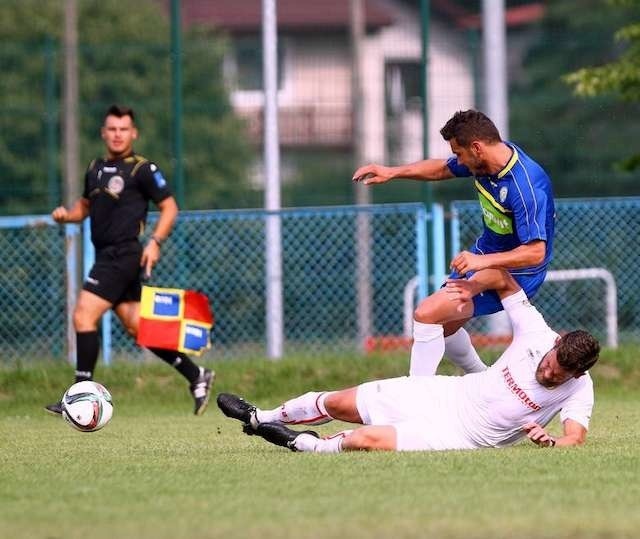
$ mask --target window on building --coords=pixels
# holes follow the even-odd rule
[[[413,61],[395,61],[386,63],[385,70],[386,82],[385,87],[387,111],[392,114],[397,114],[408,109],[420,108],[422,99],[421,96],[421,83],[420,85],[421,72],[420,63]]]
[[[245,91],[259,91],[263,90],[263,73],[262,50],[261,38],[257,36],[237,38],[234,42],[234,52],[233,71],[234,85],[238,90]],[[278,89],[281,89],[283,77],[283,41],[279,39],[278,46]]]

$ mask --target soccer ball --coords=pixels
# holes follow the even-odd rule
[[[105,426],[111,419],[113,412],[113,406],[111,394],[105,387],[95,381],[84,381],[73,384],[62,396],[62,417],[74,428],[83,432],[94,432]]]

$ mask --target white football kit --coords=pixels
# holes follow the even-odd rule
[[[433,450],[501,447],[513,444],[524,436],[523,425],[532,421],[544,426],[559,412],[561,420],[571,419],[588,428],[594,400],[592,380],[588,373],[578,378],[573,378],[554,388],[546,388],[536,381],[535,372],[545,353],[552,349],[558,336],[546,323],[539,311],[526,300],[526,296],[517,294],[504,300],[505,311],[509,314],[513,328],[513,341],[497,361],[486,371],[462,376],[424,376],[404,377],[365,383],[357,388],[357,408],[365,425],[394,425],[397,433],[397,450]]]

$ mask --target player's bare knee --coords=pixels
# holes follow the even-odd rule
[[[432,324],[437,322],[432,315],[432,313],[428,311],[422,310],[418,307],[414,312],[413,317],[415,321],[427,324]]]
[[[429,305],[424,306],[422,302],[414,311],[413,316],[414,320],[423,323],[437,323],[433,316],[433,312]]]
[[[374,449],[371,436],[367,434],[366,429],[361,428],[355,430],[346,436],[342,443],[343,449],[350,450],[361,450],[366,451]]]
[[[439,290],[422,301],[414,311],[414,320],[427,324],[442,324],[450,319],[454,315],[456,306],[453,302],[448,299],[443,291]]]
[[[84,332],[93,331],[97,330],[97,322],[90,315],[90,313],[80,308],[75,308],[73,315],[73,321],[74,329],[78,332]]]
[[[364,427],[353,431],[343,440],[342,445],[343,449],[368,451],[375,450],[391,450],[395,449],[394,443],[390,440],[386,431],[373,427]]]
[[[324,401],[324,406],[328,415],[332,418],[351,422],[360,423],[361,421],[355,402],[357,388],[350,388],[350,389],[339,391],[329,393]]]

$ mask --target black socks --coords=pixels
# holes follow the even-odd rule
[[[172,366],[191,383],[193,383],[200,377],[200,369],[185,353],[165,349],[155,348],[149,348],[150,351],[167,363]]]
[[[90,331],[88,332],[76,332],[77,358],[75,376],[75,381],[78,382],[86,380],[92,380],[93,374],[97,360],[99,349],[98,331]]]
[[[92,379],[99,352],[98,331],[76,332],[77,358],[75,377],[75,381],[78,382]],[[192,384],[200,377],[200,369],[186,354],[170,350],[157,348],[149,348],[150,351],[167,363],[172,366],[184,377]]]

